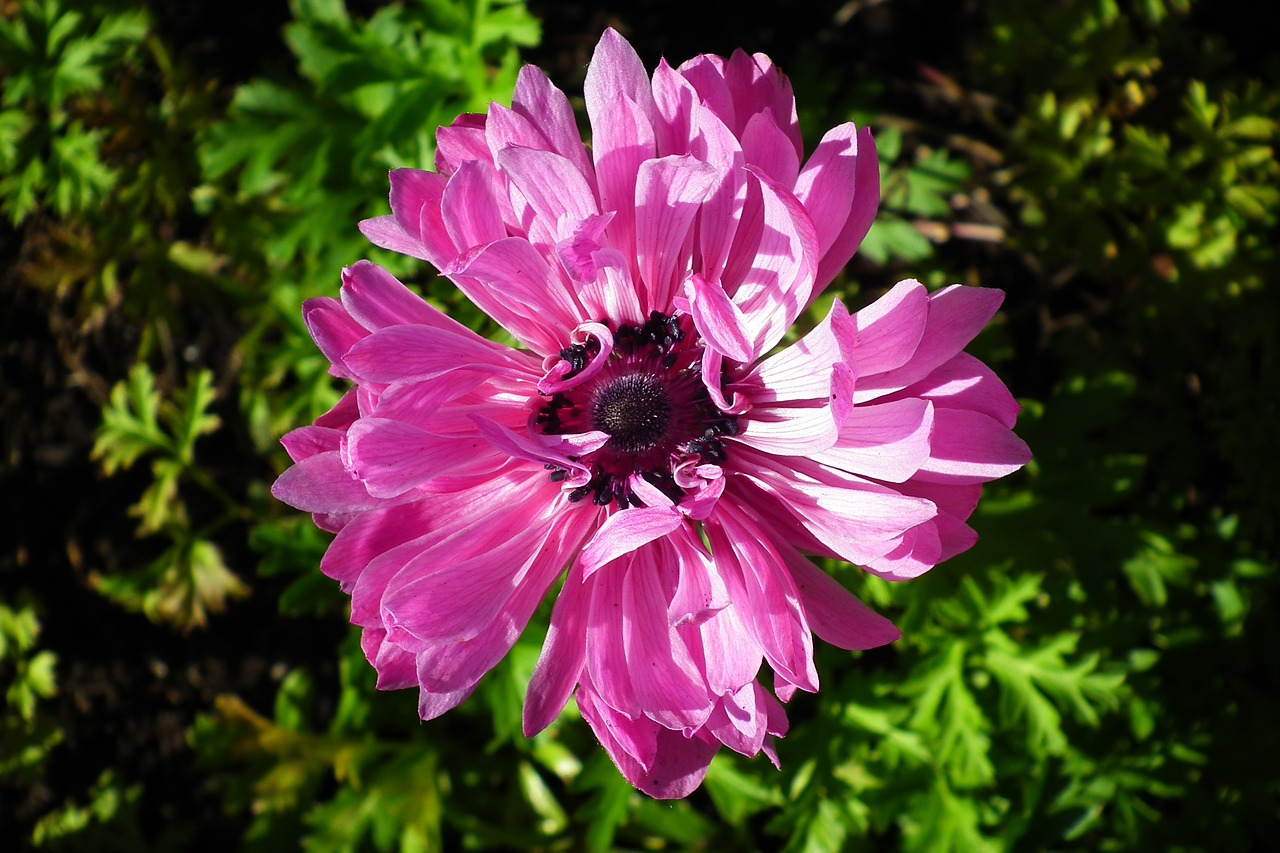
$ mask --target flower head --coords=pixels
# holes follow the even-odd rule
[[[390,214],[360,224],[372,243],[430,262],[522,344],[517,351],[483,339],[426,304],[378,266],[362,261],[344,271],[340,299],[313,299],[303,307],[307,325],[337,374],[355,385],[331,412],[283,439],[296,464],[278,479],[273,493],[337,534],[320,567],[351,595],[351,615],[382,689],[418,687],[423,720],[458,705],[508,651],[547,592],[564,576],[524,708],[526,734],[546,728],[571,697],[626,779],[654,797],[679,797],[696,788],[719,747],[776,758],[772,741],[788,729],[781,701],[820,686],[812,655],[812,635],[845,649],[869,649],[900,635],[810,560],[813,556],[845,559],[889,580],[913,578],[974,543],[967,523],[982,483],[1018,469],[1030,456],[1011,430],[1019,408],[993,372],[961,350],[998,310],[1000,292],[955,286],[932,294],[910,280],[852,316],[839,301],[810,333],[775,352],[789,327],[851,257],[874,217],[879,173],[869,131],[837,126],[804,158],[790,86],[764,55],[700,56],[675,69],[661,62],[651,79],[628,43],[610,29],[597,46],[584,87],[593,145],[583,146],[568,99],[534,67],[522,70],[510,109],[497,105],[439,130],[435,173],[401,168],[391,174]],[[766,662],[773,674],[772,691],[759,681]]]

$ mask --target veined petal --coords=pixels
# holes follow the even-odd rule
[[[648,310],[666,310],[687,273],[691,258],[686,246],[690,228],[703,200],[716,183],[717,175],[713,167],[686,155],[644,161],[638,168],[635,193],[635,244],[638,269],[648,297]]]
[[[1003,424],[983,413],[958,409],[937,408],[930,457],[917,476],[924,481],[960,483],[985,482],[1005,476],[1022,467],[1032,458],[1028,446]]]
[[[922,284],[914,280],[907,280],[899,283],[885,295],[853,315],[854,322],[857,329],[854,362],[860,378],[883,374],[907,364],[915,354],[924,335],[929,308],[928,295]]]
[[[441,198],[441,210],[445,226],[454,244],[463,252],[475,246],[485,245],[508,237],[498,196],[495,191],[492,168],[489,164],[475,161],[461,163],[449,180]]]
[[[623,580],[623,639],[627,664],[636,697],[644,714],[669,729],[694,730],[705,722],[713,704],[702,676],[668,619],[668,595],[661,583],[662,574],[656,559],[661,550],[648,548],[637,553]]]
[[[471,463],[489,446],[479,436],[458,438],[436,435],[404,422],[379,418],[362,418],[348,430],[346,451],[350,469],[361,481],[371,496],[378,498],[395,498],[433,478],[464,464]]]
[[[611,514],[596,532],[583,551],[580,559],[584,578],[591,575],[600,568],[650,542],[671,533],[683,524],[683,517],[673,506],[651,506],[621,510]]]
[[[819,463],[851,473],[887,482],[901,483],[913,476],[930,457],[934,420],[934,408],[926,399],[910,398],[870,405],[855,406],[846,417],[835,445],[813,456]]]
[[[387,383],[434,378],[464,367],[473,368],[483,365],[492,372],[515,376],[530,376],[529,364],[520,355],[511,351],[495,351],[491,344],[472,333],[460,334],[433,327],[412,325],[389,327],[373,333],[354,346],[347,354],[345,361],[356,376],[366,381]]]
[[[575,563],[570,569],[552,611],[549,629],[527,690],[523,711],[523,731],[526,737],[531,737],[546,728],[560,713],[577,684],[586,661],[586,636],[590,586],[584,583],[580,564]]]
[[[561,222],[577,223],[599,214],[594,191],[577,167],[563,156],[550,151],[512,146],[497,152],[497,163],[528,203],[533,217],[524,223],[531,240],[551,246],[570,235],[561,231]]]
[[[861,378],[857,400],[868,399],[898,390],[921,380],[959,353],[986,325],[996,312],[1003,300],[1004,292],[994,289],[954,285],[929,295],[926,322],[909,361],[899,367],[872,375],[870,370],[858,370]]]
[[[280,475],[271,488],[272,495],[278,500],[305,512],[335,514],[374,509],[387,505],[385,501],[369,495],[362,483],[344,467],[338,450],[313,455],[300,461]]]
[[[368,330],[352,319],[338,300],[328,297],[319,297],[306,300],[303,304],[303,317],[311,336],[321,351],[331,363],[330,374],[346,378],[353,378],[345,362],[345,356],[351,347],[368,335]]]
[[[871,610],[835,579],[794,550],[789,549],[782,551],[801,598],[807,622],[815,634],[828,643],[847,650],[867,650],[894,642],[901,637],[901,633],[890,621]]]
[[[594,173],[588,153],[581,139],[572,107],[563,92],[552,84],[545,74],[532,65],[526,65],[519,72],[512,100],[512,110],[541,128],[553,151],[569,160],[589,183],[594,182]]]
[[[740,363],[748,363],[753,360],[753,343],[748,336],[747,322],[742,312],[724,292],[722,288],[705,280],[695,273],[685,286],[685,291],[694,323],[700,335],[716,349],[726,356]]]

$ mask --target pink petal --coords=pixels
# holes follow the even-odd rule
[[[582,141],[572,107],[564,93],[554,86],[544,73],[532,65],[525,65],[519,73],[512,100],[512,109],[540,129],[550,144],[552,150],[569,160],[588,182],[594,180],[594,172],[586,149]]]
[[[703,655],[703,667],[709,688],[715,696],[732,693],[757,676],[764,658],[763,648],[757,640],[755,630],[744,623],[744,608],[734,605],[718,610],[697,628]]]
[[[845,650],[867,650],[894,642],[901,637],[901,632],[887,619],[877,614],[860,601],[833,577],[796,552],[786,552],[787,564],[800,595],[806,619],[813,632],[826,642]]]
[[[934,519],[906,531],[897,547],[880,556],[867,561],[863,567],[867,571],[887,580],[898,581],[917,577],[934,568],[942,559],[941,539]]]
[[[903,399],[897,401],[854,407],[845,419],[835,446],[814,456],[817,462],[851,473],[893,483],[901,483],[913,476],[929,458],[931,451],[931,437],[934,427],[934,409],[928,401],[917,399]]]
[[[476,459],[489,446],[479,437],[447,437],[434,434],[404,422],[380,418],[363,418],[351,427],[347,436],[347,452],[350,470],[358,476],[371,496],[379,498],[395,498],[435,477]]]
[[[463,162],[471,161],[492,162],[491,156],[486,139],[486,116],[482,114],[461,114],[451,125],[439,127],[436,132],[436,145],[435,164],[438,173],[445,176],[451,176]]]
[[[699,334],[707,343],[726,356],[740,363],[748,363],[753,360],[752,342],[748,337],[747,322],[741,311],[718,285],[710,283],[695,273],[686,285],[686,292],[692,317]]]
[[[533,245],[523,238],[512,237],[499,240],[476,249],[458,258],[445,272],[451,277],[458,275],[476,279],[494,296],[508,304],[507,312],[519,312],[531,315],[550,329],[568,330],[588,319],[580,305],[576,304],[561,274],[552,267]]]
[[[880,199],[880,181],[878,160],[870,128],[864,127],[857,130],[852,151],[846,148],[841,152],[842,158],[852,155],[856,158],[851,186],[852,197],[850,201],[846,218],[841,219],[833,210],[830,214],[836,224],[843,223],[839,231],[828,244],[824,243],[816,276],[815,294],[821,292],[849,261],[870,229],[876,214]],[[817,224],[828,214],[819,212],[826,206],[817,192],[806,197],[806,205]],[[814,190],[830,188],[834,193],[839,193],[842,183],[830,186],[824,174],[820,179],[815,175]],[[843,209],[843,201],[835,201],[839,209]]]
[[[860,369],[859,399],[869,398],[903,388],[922,379],[955,356],[982,330],[998,309],[1005,295],[1001,290],[953,285],[929,296],[927,321],[916,349],[908,362],[897,368],[875,376],[867,375],[871,372]]]
[[[885,295],[853,315],[857,331],[857,341],[854,353],[854,362],[860,379],[891,371],[908,363],[916,353],[925,332],[929,308],[928,295],[922,284],[914,280],[907,280],[899,283]]]
[[[553,152],[513,146],[504,149],[497,154],[498,165],[527,202],[533,215],[532,221],[525,223],[531,240],[545,244],[553,244],[569,235],[561,232],[561,223],[565,221],[577,223],[599,214],[594,191],[577,167],[567,159]]]
[[[791,140],[779,126],[770,112],[763,111],[751,116],[744,129],[741,139],[742,150],[747,164],[758,168],[780,186],[789,188],[795,185],[800,168],[799,153]]]
[[[366,260],[361,260],[342,271],[341,301],[344,308],[361,326],[372,331],[390,326],[409,324],[456,327],[460,325],[430,306],[384,269]]]
[[[647,160],[639,166],[635,194],[635,240],[637,261],[641,279],[647,289],[649,310],[668,310],[672,299],[688,271],[691,256],[685,247],[690,228],[702,202],[718,179],[712,166],[686,155]]]
[[[372,561],[383,554],[427,533],[431,517],[426,502],[414,502],[384,509],[365,512],[355,518],[336,535],[321,560],[320,569],[325,575],[340,582],[346,590]]]
[[[531,737],[546,728],[560,713],[577,683],[586,661],[586,621],[589,605],[589,586],[583,583],[581,567],[576,563],[569,571],[551,614],[550,626],[526,693],[523,714],[523,731],[526,737]]]
[[[384,501],[369,495],[362,484],[344,467],[338,451],[329,451],[311,456],[296,463],[282,474],[272,486],[271,493],[278,500],[305,512],[337,514],[377,508],[384,505]]]
[[[778,343],[808,302],[812,290],[817,260],[816,239],[812,223],[797,200],[791,194],[754,168],[747,167],[760,183],[763,232],[755,248],[750,267],[744,270],[732,293],[734,302],[743,310],[753,343],[753,355],[758,358]]]
[[[828,397],[831,390],[831,367],[851,360],[856,340],[856,330],[848,312],[839,300],[834,300],[827,316],[803,338],[757,364],[747,379],[748,384],[759,385],[752,390],[752,400],[758,403],[782,401],[820,400]]]
[[[464,367],[485,367],[493,372],[516,376],[529,376],[526,363],[522,365],[516,353],[495,351],[490,344],[472,333],[460,334],[433,327],[413,325],[389,327],[371,334],[350,351],[346,360],[352,371],[364,381],[391,383],[434,378]]]
[[[580,558],[584,578],[589,577],[602,567],[648,543],[673,532],[683,524],[683,516],[669,505],[626,509],[612,513],[594,534]]]
[[[1011,429],[1021,408],[1003,383],[990,368],[971,355],[961,352],[935,370],[925,379],[905,389],[894,396],[927,398],[939,407],[977,411],[989,416]]]
[[[353,345],[368,335],[368,330],[351,318],[338,300],[327,296],[305,300],[302,311],[305,324],[318,347],[332,365],[330,374],[347,378],[353,378],[343,358]]]
[[[677,799],[688,795],[700,785],[719,746],[697,737],[686,737],[646,719],[632,721],[616,719],[588,693],[580,690],[577,698],[582,715],[623,776],[635,787],[647,795],[659,799]],[[647,736],[652,745],[652,758],[644,764],[632,756],[618,738],[625,734],[634,739]],[[643,728],[643,733],[634,730]]]
[[[293,461],[297,462],[320,453],[338,450],[344,431],[318,426],[306,426],[291,431],[281,438],[281,442]]]
[[[505,238],[507,234],[498,197],[495,191],[492,168],[486,164],[474,161],[461,163],[450,179],[443,193],[440,206],[444,224],[453,243],[460,252]]]
[[[610,708],[633,720],[642,716],[643,711],[633,689],[625,649],[625,630],[623,620],[623,580],[632,558],[628,557],[625,561],[584,580],[584,584],[592,585],[587,631],[586,670],[600,700]]]
[[[660,583],[661,573],[654,557],[654,548],[639,552],[623,581],[622,598],[623,641],[628,668],[634,692],[644,714],[667,728],[692,730],[702,725],[711,711],[712,702],[701,674],[667,620],[668,598]]]
[[[955,409],[937,408],[935,412],[936,418],[931,457],[921,468],[919,479],[931,482],[956,483],[984,482],[1002,477],[1022,467],[1031,459],[1031,452],[1025,443],[1000,422],[982,413]]]
[[[378,628],[364,628],[361,634],[361,646],[367,659],[377,672],[376,688],[380,690],[397,690],[417,685],[415,657],[385,640],[386,631]]]
[[[740,445],[734,457],[740,472],[776,497],[804,528],[847,561],[863,564],[892,550],[903,532],[935,517],[937,508],[927,500],[901,494],[887,487],[867,482],[835,470],[807,464],[799,457],[788,458],[787,463],[804,472],[804,477],[784,474],[779,462]],[[736,496],[748,506],[753,499],[745,494]]]

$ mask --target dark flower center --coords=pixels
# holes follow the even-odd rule
[[[727,459],[721,436],[738,434],[737,419],[720,411],[711,399],[701,377],[702,350],[688,317],[670,317],[655,312],[643,326],[618,326],[612,350],[604,356],[594,340],[564,348],[559,355],[569,366],[568,378],[581,373],[599,357],[608,359],[589,378],[576,386],[541,399],[534,426],[544,434],[580,433],[600,430],[611,437],[604,446],[578,459],[590,468],[590,481],[569,491],[569,500],[576,503],[591,495],[593,504],[604,506],[616,501],[621,508],[640,504],[632,490],[632,478],[639,476],[677,502],[685,495],[685,488],[676,483],[676,468],[690,462],[718,464]],[[548,464],[551,481],[563,482],[570,472]]]
[[[594,427],[607,433],[612,437],[610,442],[619,452],[638,453],[652,449],[665,434],[671,419],[671,402],[660,377],[643,373],[633,373],[620,376],[596,389],[590,403],[590,418]]]

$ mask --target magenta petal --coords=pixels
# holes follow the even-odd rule
[[[931,439],[934,429],[934,408],[927,400],[908,398],[902,400],[853,407],[844,419],[836,445],[815,456],[816,461],[841,470],[891,483],[905,482],[923,466],[931,455]]]
[[[700,785],[718,748],[718,744],[708,742],[700,737],[686,737],[682,733],[669,730],[649,720],[617,721],[606,719],[597,706],[580,692],[577,700],[582,714],[624,777],[639,790],[657,799],[674,799],[686,796]],[[617,737],[623,728],[643,728],[654,743],[652,760],[646,765],[636,760],[621,745]]]
[[[706,282],[700,275],[695,274],[686,287],[692,317],[700,335],[725,356],[741,363],[748,363],[753,360],[752,343],[749,339],[743,314],[718,285]]]
[[[385,383],[434,378],[464,367],[484,366],[495,372],[529,376],[514,352],[497,350],[488,342],[469,332],[462,334],[426,326],[413,325],[389,327],[373,333],[352,348],[345,360],[354,374],[367,381]]]
[[[318,426],[308,426],[293,430],[281,438],[281,442],[293,461],[297,462],[320,453],[339,450],[343,430]]]
[[[488,446],[479,436],[452,438],[433,434],[403,422],[379,418],[362,418],[348,430],[347,449],[350,470],[362,481],[370,495],[380,498],[394,498],[460,465],[473,461]]]
[[[908,363],[915,354],[924,334],[929,310],[928,294],[922,284],[914,280],[907,280],[899,283],[885,295],[853,315],[857,331],[857,339],[854,362],[860,378],[886,373]]]
[[[337,534],[322,558],[320,568],[325,575],[343,584],[347,589],[373,560],[385,553],[418,537],[427,529],[430,516],[425,502],[416,502],[363,513],[349,523]]]
[[[417,670],[415,656],[385,641],[386,635],[385,630],[374,628],[364,628],[361,634],[361,646],[366,658],[377,672],[376,688],[380,690],[396,690],[414,686],[417,682],[416,674]]]
[[[507,236],[500,203],[494,185],[492,170],[488,165],[474,161],[461,163],[451,178],[442,195],[440,209],[448,233],[453,243],[462,251],[502,239]]]
[[[456,323],[431,307],[384,269],[366,260],[362,260],[343,270],[341,296],[343,306],[353,319],[370,331],[396,325],[414,324],[458,327]]]
[[[297,509],[314,513],[345,513],[377,508],[384,505],[383,501],[369,495],[362,484],[344,467],[338,450],[316,454],[297,462],[277,479],[271,489],[272,496]]]
[[[800,594],[806,618],[811,629],[824,641],[846,650],[865,650],[896,642],[902,634],[890,621],[871,610],[835,579],[798,553],[789,552],[787,564]]]
[[[546,728],[560,713],[577,683],[586,659],[586,621],[589,587],[584,584],[580,567],[576,563],[569,571],[551,614],[550,626],[526,693],[523,714],[523,730],[526,737],[530,737]]]
[[[687,254],[685,247],[690,228],[699,210],[699,205],[716,183],[717,175],[712,166],[688,156],[670,156],[644,162],[638,169],[635,194],[635,246],[639,273],[647,289],[649,310],[663,310],[670,305],[686,272]]]
[[[985,414],[957,409],[937,408],[931,459],[922,466],[919,478],[926,481],[950,483],[984,482],[1002,477],[1020,468],[1031,459],[1030,450],[1024,442],[1002,424]]]
[[[580,559],[584,578],[589,577],[600,568],[650,542],[673,532],[683,523],[681,514],[669,506],[654,506],[621,510],[610,515],[597,531],[583,551]]]
[[[684,645],[670,625],[667,615],[668,597],[661,583],[661,573],[655,559],[655,549],[648,549],[637,555],[623,582],[624,649],[634,692],[645,715],[669,729],[695,729],[705,721],[711,710],[712,702],[703,678]]]
[[[330,371],[334,375],[352,378],[343,358],[352,346],[368,335],[368,330],[352,319],[338,300],[327,297],[308,299],[303,304],[303,318],[311,336],[321,351],[333,366]]]

